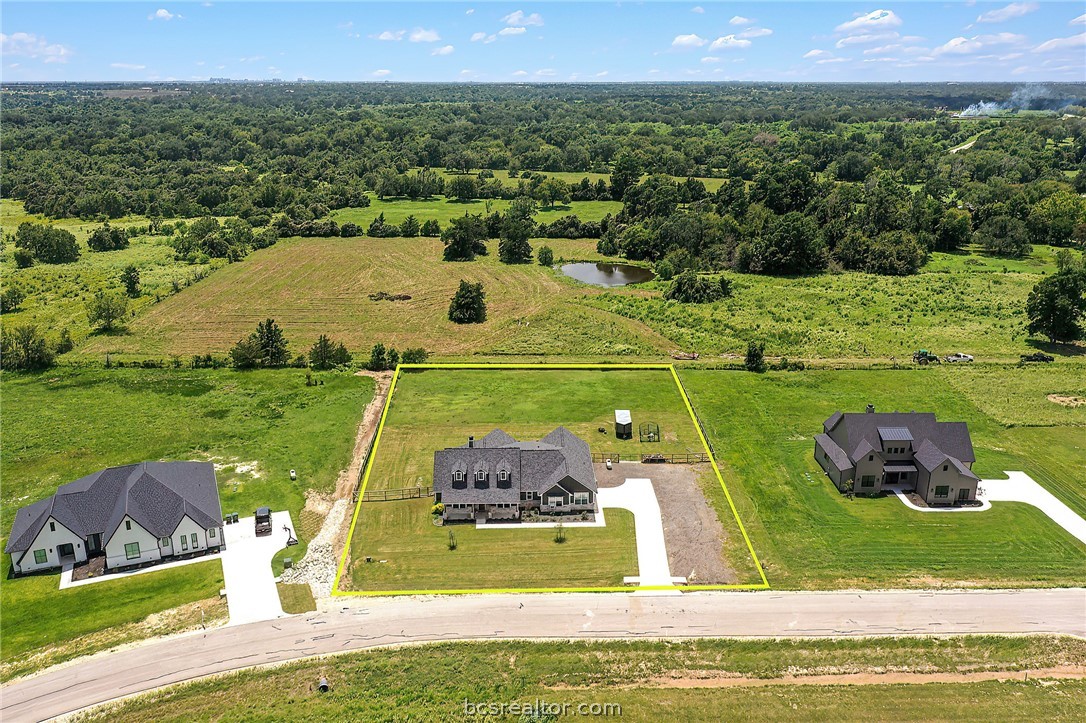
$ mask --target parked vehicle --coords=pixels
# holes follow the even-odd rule
[[[1036,352],[1028,355],[1021,355],[1021,362],[1040,362],[1049,363],[1055,360],[1053,356],[1040,352]]]
[[[271,534],[272,530],[271,509],[267,507],[260,507],[255,512],[255,531],[257,536],[261,536]]]
[[[955,363],[964,362],[968,363],[974,361],[974,356],[959,352],[947,356],[943,360],[949,363]]]

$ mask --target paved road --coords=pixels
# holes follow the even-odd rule
[[[845,593],[709,592],[657,597],[628,594],[473,595],[407,598],[351,599],[333,610],[246,625],[226,627],[99,656],[0,688],[0,718],[7,723],[45,719],[109,700],[216,673],[311,656],[399,643],[443,640],[525,638],[581,639],[779,636],[823,637],[990,633],[1063,633],[1086,637],[1086,588],[1050,590],[987,591],[906,591]]]

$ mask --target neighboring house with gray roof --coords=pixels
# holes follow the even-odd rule
[[[841,492],[851,488],[858,494],[879,494],[885,485],[899,485],[913,490],[930,505],[951,504],[975,501],[979,478],[970,470],[975,458],[967,425],[963,422],[938,422],[933,413],[877,413],[870,404],[865,413],[835,413],[823,423],[823,433],[815,436],[815,458]]]
[[[466,445],[435,451],[433,485],[436,501],[444,505],[444,519],[449,520],[519,519],[523,510],[532,509],[548,514],[595,511],[597,487],[588,444],[565,428],[559,427],[538,441],[518,441],[498,428],[479,440],[469,437]]]
[[[125,568],[180,556],[184,557],[216,550],[223,546],[221,509],[213,464],[206,462],[145,462],[105,469],[61,486],[53,496],[22,508],[17,512],[4,551],[10,555],[14,572],[20,574],[58,568],[67,563],[82,563],[93,557],[104,556],[106,569]]]

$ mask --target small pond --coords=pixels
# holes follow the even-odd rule
[[[655,278],[655,274],[647,268],[617,263],[591,263],[583,262],[563,265],[560,270],[566,275],[582,282],[598,286],[613,287],[649,281]]]

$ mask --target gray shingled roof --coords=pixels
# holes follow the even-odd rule
[[[839,471],[847,471],[853,468],[853,465],[845,451],[839,447],[835,441],[826,434],[817,434],[815,438],[816,443],[823,449]]]
[[[17,512],[5,549],[9,553],[27,550],[50,516],[84,539],[93,534],[102,534],[104,545],[126,514],[151,533],[159,537],[171,535],[185,514],[203,528],[220,527],[222,516],[213,464],[206,462],[146,462],[105,469],[59,487],[55,495],[23,508]]]
[[[948,461],[953,464],[959,473],[973,479],[980,479],[958,459],[939,448],[930,440],[925,440],[921,446],[914,452],[914,459],[929,472],[933,471],[939,466]]]
[[[856,459],[858,450],[881,450],[879,428],[899,427],[908,429],[914,441],[914,449],[919,449],[923,442],[929,440],[941,450],[960,461],[971,463],[976,461],[967,426],[964,422],[937,422],[934,414],[913,412],[903,413],[841,413],[837,412],[824,423],[826,430],[843,449],[853,449],[852,459]]]
[[[559,427],[539,441],[518,441],[501,430],[495,430],[473,444],[437,450],[434,456],[434,491],[441,494],[441,502],[448,504],[495,504],[518,503],[522,492],[531,491],[541,493],[564,480],[572,479],[576,484],[571,486],[595,492],[597,488],[588,444],[563,427]],[[506,488],[498,487],[498,472],[504,469],[510,470],[510,485]],[[464,484],[454,486],[452,473],[456,470],[466,471]],[[480,470],[486,474],[486,487],[476,487],[475,473]]]

